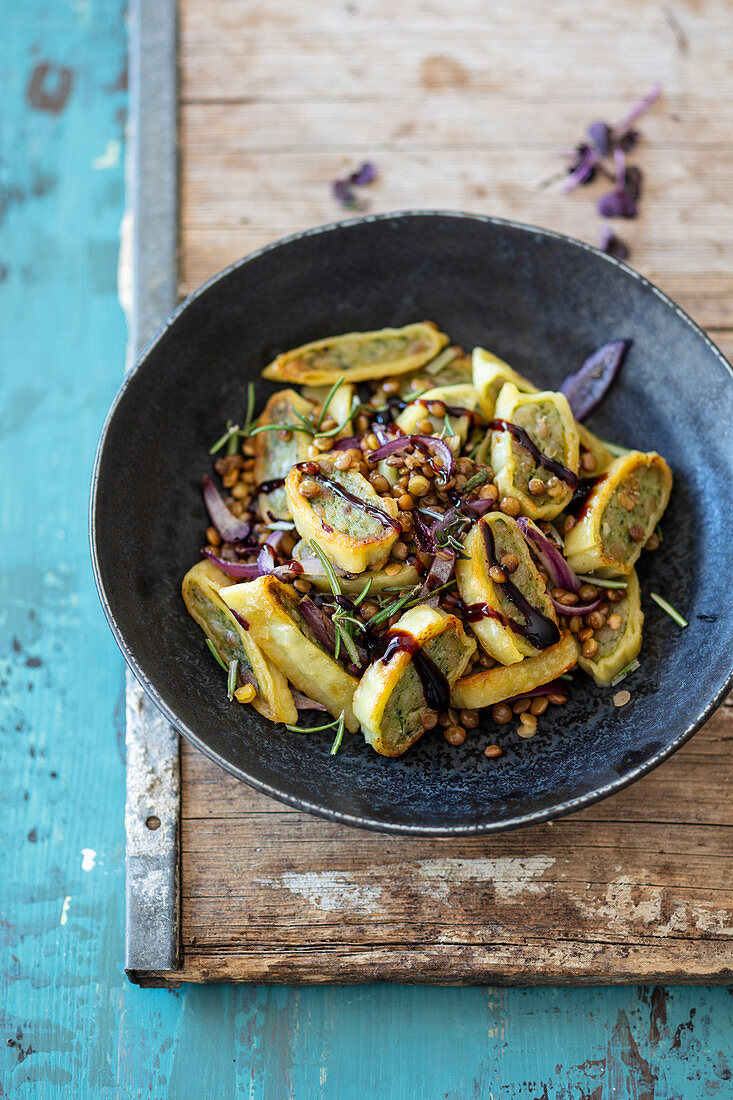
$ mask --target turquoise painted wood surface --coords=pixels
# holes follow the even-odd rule
[[[733,1096],[730,1055],[733,1033],[733,998],[726,988],[498,989],[191,987],[167,993],[130,987],[123,974],[123,666],[97,603],[88,562],[86,516],[90,471],[98,430],[123,371],[125,330],[116,290],[119,227],[123,209],[126,30],[122,0],[6,0],[2,10],[0,189],[0,452],[3,553],[0,579],[0,1097],[139,1097],[328,1100],[369,1097],[391,1100],[489,1098],[508,1100],[667,1100]]]

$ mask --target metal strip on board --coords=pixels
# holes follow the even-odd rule
[[[130,11],[130,102],[128,152],[126,179],[128,198],[120,260],[120,295],[128,317],[128,367],[176,306],[177,276],[177,161],[176,0],[132,0]],[[178,734],[165,721],[128,670],[127,675],[126,914],[125,970],[131,980],[141,985],[170,984],[170,976],[179,966],[180,919],[179,876],[179,831],[180,787]]]

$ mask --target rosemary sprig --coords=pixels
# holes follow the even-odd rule
[[[632,672],[640,667],[640,662],[636,659],[634,659],[622,668],[618,674],[614,677],[610,683],[610,687],[614,687],[622,681]]]
[[[205,640],[208,648],[217,662],[222,668],[223,670],[228,672],[228,667],[218,653],[211,639],[207,637]]]
[[[453,437],[455,433],[450,423],[450,419],[447,411],[444,416],[444,425],[439,437],[441,439],[445,436],[449,437]]]
[[[287,724],[285,728],[292,732],[307,733],[322,732],[336,727],[336,733],[330,751],[330,755],[336,755],[342,743],[345,729],[345,713],[343,710],[339,717],[328,723],[318,726],[307,727]]]
[[[464,485],[459,492],[461,496],[466,495],[476,490],[491,480],[492,476],[492,472],[489,468],[477,471]]]
[[[312,425],[308,428],[297,424],[293,422],[277,422],[272,424],[260,425],[251,429],[247,434],[252,437],[265,431],[271,431],[275,430],[291,432],[295,431],[313,435]]]
[[[210,455],[216,454],[226,444],[228,456],[237,453],[240,439],[250,434],[253,420],[256,396],[254,383],[250,382],[247,386],[247,400],[244,427],[234,424],[230,419],[226,423],[226,431],[209,450]]]
[[[335,394],[344,382],[345,380],[345,376],[341,376],[332,386],[328,393],[315,423],[317,434],[321,434],[318,430],[321,426],[329,405]]]
[[[318,543],[314,540],[309,540],[309,544],[312,550],[320,560],[325,570],[326,576],[334,596],[342,595],[342,591],[339,579],[335,572],[332,564]]]
[[[340,718],[336,718],[325,724],[318,726],[311,726],[309,727],[290,724],[286,724],[285,728],[291,731],[296,732],[310,733],[313,732],[320,732],[331,729],[339,723]]]
[[[586,575],[578,575],[578,579],[583,583],[596,586],[600,588],[617,589],[625,589],[628,585],[628,581],[620,581]]]
[[[655,531],[659,540],[660,546],[663,541],[663,536],[660,523],[658,523],[655,528]]]
[[[405,611],[426,601],[443,591],[451,587],[456,583],[455,578],[425,593],[421,592],[422,582],[415,586],[402,596],[383,606],[369,621],[370,628],[381,625],[399,611]]]
[[[341,712],[335,737],[330,750],[330,755],[336,755],[342,744],[345,726],[345,712]]]
[[[228,667],[227,690],[227,696],[230,702],[233,700],[236,687],[237,676],[239,664],[239,660],[237,658],[233,658],[230,662]]]
[[[562,673],[559,678],[566,681],[571,682],[573,682],[573,677],[572,675],[567,673]]]
[[[334,658],[338,661],[342,644],[352,663],[358,666],[360,665],[360,657],[353,636],[353,617],[349,615],[348,610],[338,604],[332,616],[335,632]],[[341,584],[330,560],[315,540],[310,540],[309,544],[322,563],[333,595],[337,597],[342,596]],[[362,623],[357,623],[361,627]]]
[[[689,625],[687,620],[664,598],[654,592],[650,592],[650,596],[659,607],[664,611],[681,627],[686,627]]]
[[[354,607],[357,608],[363,603],[372,587],[373,578],[369,578],[367,584],[361,592],[352,602]]]
[[[425,373],[429,374],[432,376],[438,373],[458,356],[458,349],[449,346],[439,353],[424,369]]]

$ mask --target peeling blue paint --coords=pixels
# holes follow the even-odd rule
[[[122,974],[124,913],[122,663],[99,609],[87,561],[86,496],[97,433],[123,370],[125,331],[115,291],[116,244],[122,210],[122,163],[106,152],[124,138],[126,47],[124,0],[29,0],[5,6],[0,51],[3,76],[0,205],[6,200],[0,250],[0,331],[3,335],[0,413],[0,469],[12,472],[0,497],[4,549],[0,593],[0,1097],[148,1097],[181,1100],[242,1096],[257,1100],[322,1100],[492,1097],[496,1100],[685,1100],[732,1096],[733,999],[728,990],[699,988],[515,989],[192,987],[170,992],[132,988]],[[62,110],[49,110],[43,97],[63,98],[62,66],[74,71]],[[45,61],[53,64],[34,89],[37,105],[28,103],[29,85]],[[84,848],[96,852],[93,868],[81,871]]]

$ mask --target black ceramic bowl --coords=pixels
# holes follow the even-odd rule
[[[242,780],[284,802],[347,824],[411,834],[454,835],[486,832],[534,823],[580,808],[635,781],[679,747],[710,715],[730,684],[733,625],[729,604],[733,549],[729,523],[733,462],[733,381],[730,368],[701,330],[658,290],[628,268],[587,246],[550,232],[486,218],[444,213],[418,212],[363,218],[297,235],[252,254],[210,281],[178,309],[124,382],[109,414],[97,456],[91,508],[93,563],[104,609],[123,654],[143,686],[173,725],[205,753]],[[620,710],[612,704],[613,689],[599,689],[578,673],[567,707],[549,709],[533,739],[520,741],[509,727],[496,727],[487,716],[458,749],[433,733],[396,760],[381,758],[356,734],[332,757],[330,734],[294,734],[227,700],[222,675],[180,600],[180,580],[199,555],[205,523],[200,477],[212,467],[208,449],[227,418],[242,416],[247,381],[256,381],[258,409],[275,387],[260,380],[260,370],[276,353],[324,335],[396,325],[430,318],[464,347],[489,347],[542,387],[555,388],[592,350],[612,338],[632,338],[633,346],[619,380],[589,425],[603,437],[666,456],[676,477],[660,551],[642,556],[639,572],[646,618],[640,668],[625,681],[632,700]],[[651,589],[667,597],[690,621],[682,630],[649,599]],[[485,759],[482,748],[495,741],[505,749],[499,761]]]

